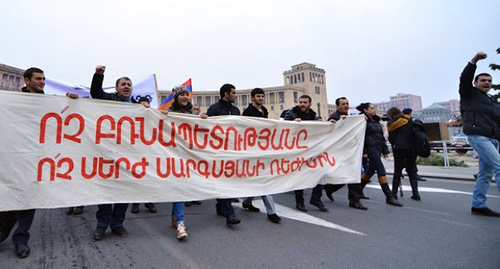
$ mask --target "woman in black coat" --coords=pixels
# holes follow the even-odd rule
[[[384,136],[382,127],[380,123],[380,117],[376,115],[376,110],[374,105],[370,103],[362,103],[355,108],[366,116],[367,121],[363,152],[364,157],[368,158],[368,165],[361,177],[361,192],[373,175],[377,172],[378,180],[383,192],[386,196],[386,203],[395,206],[403,206],[398,201],[394,199],[389,186],[384,165],[381,160],[382,154],[386,159],[389,153]],[[360,209],[364,208],[354,206],[356,202],[360,205],[359,201],[353,201],[350,198],[350,206]]]
[[[397,198],[397,190],[401,182],[402,171],[405,167],[409,178],[412,190],[412,194],[411,198],[418,201],[421,200],[418,189],[417,176],[415,169],[416,156],[413,152],[413,124],[410,118],[405,117],[399,108],[393,107],[388,110],[387,115],[390,119],[388,122],[389,140],[393,148],[394,162],[393,189],[393,195],[396,200]]]

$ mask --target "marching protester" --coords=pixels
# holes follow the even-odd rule
[[[460,95],[460,107],[463,120],[463,130],[467,137],[468,141],[477,153],[479,157],[479,170],[473,194],[471,212],[472,214],[477,215],[500,217],[500,213],[493,211],[486,206],[486,194],[488,190],[490,178],[494,176],[499,192],[500,190],[500,155],[499,150],[500,128],[500,105],[493,97],[488,94],[492,87],[492,78],[490,74],[485,73],[481,73],[474,77],[475,72],[477,67],[476,63],[481,60],[486,59],[487,55],[483,52],[478,52],[465,67],[460,77],[459,93]]]
[[[411,120],[413,119],[412,115],[412,111],[414,111],[410,108],[406,108],[402,110],[403,116],[408,119]],[[415,166],[414,170],[418,181],[426,181],[426,179],[422,178],[418,175],[418,168],[415,164]],[[407,173],[409,172],[406,169]]]
[[[349,100],[345,97],[338,97],[335,102],[337,107],[336,111],[329,116],[328,121],[337,121],[341,119],[345,119],[348,115],[349,109]],[[349,197],[351,207],[357,208],[360,205],[358,197],[362,199],[370,199],[365,196],[362,192],[358,183],[348,184],[348,199]],[[324,188],[327,197],[332,201],[334,201],[333,194],[335,192],[342,188],[346,184],[326,184]],[[354,200],[351,203],[351,199],[356,199]],[[358,199],[358,202],[354,201]]]
[[[193,110],[193,106],[190,101],[189,92],[185,86],[178,86],[171,91],[174,92],[174,101],[168,109],[169,112],[173,112],[189,114],[197,115],[197,113]],[[182,240],[188,237],[187,229],[185,223],[185,213],[184,202],[173,202],[171,216],[171,224],[177,231],[177,239]],[[204,113],[200,116],[203,118],[208,118]]]
[[[289,109],[284,118],[284,120],[301,122],[303,120],[318,120],[316,112],[311,109],[311,97],[307,95],[303,95],[299,97],[299,105]],[[324,212],[328,212],[330,210],[325,207],[321,200],[322,193],[324,186],[319,184],[313,188],[311,197],[310,204],[315,206],[319,209]],[[309,211],[305,207],[303,194],[304,190],[295,190],[296,209],[303,212]]]
[[[397,191],[401,182],[402,170],[406,168],[412,191],[411,199],[419,201],[421,198],[418,189],[418,183],[415,170],[416,164],[416,156],[413,151],[413,124],[411,120],[405,117],[400,109],[396,107],[392,107],[386,112],[389,119],[387,126],[389,133],[389,140],[393,148],[394,164],[393,187],[392,192],[394,199],[397,199]]]
[[[94,240],[100,240],[104,238],[106,229],[110,227],[113,233],[121,237],[125,237],[128,236],[128,232],[123,226],[123,222],[124,222],[128,205],[127,203],[118,203],[114,204],[99,204],[96,214],[97,222],[97,226],[94,232],[93,237]],[[92,98],[98,99],[111,100],[130,103],[137,103],[132,97],[132,81],[127,77],[122,77],[117,80],[115,86],[116,93],[106,93],[102,88],[104,78],[105,66],[101,65],[98,65],[92,80],[90,90]]]
[[[368,166],[361,176],[361,184],[360,182],[361,194],[363,189],[368,183],[373,175],[377,173],[379,183],[386,198],[386,204],[397,206],[403,206],[393,196],[389,187],[385,168],[381,160],[382,154],[387,160],[389,152],[384,136],[382,126],[380,123],[380,117],[376,115],[376,107],[371,103],[362,103],[355,108],[366,116],[367,123],[365,132],[365,136],[363,153],[368,159]],[[350,206],[354,208],[365,210],[367,209],[358,201],[362,195],[355,197],[359,193],[354,193],[354,197],[350,198]]]
[[[20,258],[27,258],[30,254],[30,250],[28,243],[30,236],[29,230],[30,230],[35,214],[35,209],[29,209],[25,210],[19,210],[0,212],[0,242],[6,241],[13,227],[17,222],[17,227],[12,236],[12,240],[15,246],[15,253]],[[22,88],[22,92],[40,94],[44,94],[45,78],[43,70],[35,67],[31,67],[24,72],[23,76],[26,86]],[[67,93],[66,95],[71,98],[78,98],[78,95],[73,93]]]
[[[251,98],[252,102],[243,112],[243,116],[259,117],[264,118],[268,118],[268,112],[267,108],[263,105],[265,97],[264,90],[260,88],[256,88],[251,91]],[[278,223],[282,220],[276,213],[273,197],[270,195],[263,195],[261,197],[264,204],[266,208],[268,220],[274,223]],[[253,197],[248,197],[242,202],[242,207],[252,212],[260,212],[260,209],[255,207],[252,205]]]
[[[206,115],[210,117],[211,116],[236,115],[240,116],[240,112],[238,108],[232,104],[236,100],[236,95],[235,86],[228,84],[224,84],[220,89],[220,98],[218,102],[211,105],[208,109]],[[231,203],[233,199],[229,198],[224,199],[217,199],[216,208],[217,215],[226,217],[226,225],[233,225],[238,224],[242,221],[236,217],[234,210]]]

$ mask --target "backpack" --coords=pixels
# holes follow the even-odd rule
[[[412,130],[413,153],[418,156],[425,158],[429,157],[431,152],[430,147],[428,136],[423,125],[422,121],[418,120],[411,120]]]

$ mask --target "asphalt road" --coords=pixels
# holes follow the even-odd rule
[[[158,213],[150,214],[141,204],[141,212],[137,214],[128,213],[125,225],[129,232],[128,238],[118,238],[108,231],[104,240],[93,243],[91,236],[96,224],[95,215],[97,206],[88,206],[81,216],[67,216],[64,209],[38,210],[31,231],[32,236],[30,240],[31,254],[27,259],[17,259],[10,238],[0,244],[0,268],[500,268],[500,237],[499,233],[500,219],[470,215],[470,205],[473,182],[431,179],[420,184],[422,201],[412,201],[407,181],[405,181],[405,196],[399,199],[405,206],[401,208],[386,205],[384,197],[377,184],[369,184],[364,193],[372,198],[361,202],[370,209],[363,211],[349,208],[345,188],[335,194],[335,202],[322,198],[330,212],[324,213],[307,204],[309,212],[301,213],[295,210],[293,193],[275,195],[275,201],[278,205],[278,214],[284,219],[280,225],[268,221],[264,213],[251,213],[237,207],[236,211],[243,223],[231,228],[225,225],[225,219],[215,214],[214,201],[205,201],[200,205],[186,208],[186,223],[189,235],[186,241],[178,242],[175,236],[175,231],[170,225],[171,203],[158,204]],[[495,186],[490,186],[489,208],[500,211],[500,196]],[[253,203],[264,209],[259,199]],[[306,194],[306,199],[310,198],[310,189]]]

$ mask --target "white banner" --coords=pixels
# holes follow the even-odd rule
[[[4,119],[1,124],[0,169],[0,211],[36,208],[52,208],[105,203],[134,202],[159,202],[201,200],[205,199],[256,196],[314,187],[317,183],[352,183],[360,181],[361,158],[366,124],[363,116],[350,117],[337,123],[309,121],[296,122],[237,116],[213,117],[204,120],[191,115],[172,113],[165,115],[152,108],[146,108],[141,105],[81,98],[75,99],[59,96],[0,91],[0,112]]]
[[[133,81],[133,86],[132,97],[137,101],[142,97],[147,97],[150,101],[151,106],[158,109],[159,101],[157,94],[156,76],[157,75],[153,74],[137,82]],[[78,94],[81,97],[90,98],[90,87],[82,85],[73,84],[59,80],[50,78],[46,78],[46,82],[45,86],[44,91],[47,94],[66,95],[67,92],[74,93]],[[104,92],[112,93],[115,92],[115,86],[103,87]]]

